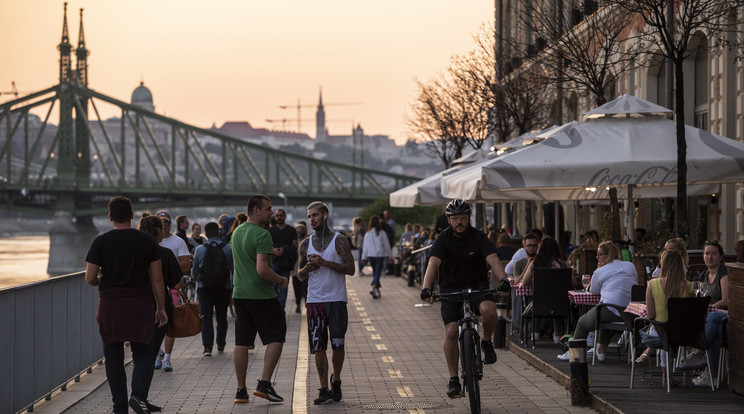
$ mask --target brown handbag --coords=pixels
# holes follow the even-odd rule
[[[190,337],[199,334],[203,328],[202,315],[199,306],[191,300],[187,300],[182,294],[184,301],[183,305],[173,307],[173,318],[168,322],[167,331],[167,336],[174,338]]]

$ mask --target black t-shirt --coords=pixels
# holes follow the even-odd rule
[[[297,249],[293,243],[297,238],[297,233],[295,228],[287,224],[282,230],[277,226],[273,226],[268,229],[271,236],[274,248],[284,247],[285,251],[283,255],[275,258],[274,266],[275,270],[284,271],[292,270],[297,260],[298,254]]]
[[[488,285],[488,266],[485,259],[491,254],[496,253],[495,247],[485,234],[470,225],[466,237],[462,238],[456,237],[450,228],[445,229],[436,240],[431,250],[431,256],[439,258],[442,262],[439,275],[439,285],[442,291],[450,291],[468,288],[477,288],[484,285]]]
[[[511,260],[511,259],[517,250],[513,247],[509,246],[499,246],[501,247],[496,247],[496,251],[499,256],[500,261],[501,260]]]
[[[159,245],[151,235],[135,229],[114,229],[97,237],[93,242],[86,257],[86,261],[101,267],[101,275],[99,290],[103,290],[114,287],[123,288],[131,288],[152,291],[149,270],[150,263],[161,259]]]

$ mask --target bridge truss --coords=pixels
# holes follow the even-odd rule
[[[298,155],[224,135],[216,130],[200,128],[121,101],[77,84],[64,82],[49,88],[0,105],[0,201],[5,208],[48,213],[62,209],[77,217],[96,215],[106,211],[106,201],[113,195],[129,196],[138,208],[235,205],[244,204],[250,195],[257,193],[276,196],[281,193],[294,204],[303,204],[313,200],[329,201],[340,206],[364,205],[418,179],[413,177],[366,169],[337,162]],[[101,108],[113,106],[119,116],[103,120]],[[48,121],[55,111],[59,111],[59,125],[54,125]],[[43,118],[33,115],[31,111],[45,114]]]

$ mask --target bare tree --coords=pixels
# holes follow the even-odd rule
[[[581,10],[567,8],[562,1],[556,2],[542,2],[531,0],[521,0],[515,3],[514,13],[519,19],[518,27],[522,32],[534,35],[524,38],[505,36],[501,40],[513,57],[523,61],[531,59],[538,61],[546,67],[545,80],[559,88],[578,87],[592,94],[597,107],[607,102],[608,87],[622,73],[628,70],[633,54],[623,49],[623,34],[631,17],[626,13],[618,13],[617,6],[612,5],[601,8],[595,13],[593,9]]]
[[[677,153],[677,194],[676,213],[677,235],[684,237],[688,235],[687,183],[686,148],[684,105],[684,62],[695,50],[691,49],[691,41],[698,32],[711,36],[718,36],[731,29],[729,19],[744,2],[740,0],[615,0],[616,5],[633,14],[645,23],[645,27],[638,36],[639,44],[644,45],[649,55],[667,59],[674,68],[674,108],[676,123]]]

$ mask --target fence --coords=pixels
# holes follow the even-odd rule
[[[60,387],[64,388],[68,382],[102,358],[103,351],[96,320],[98,301],[98,290],[86,284],[82,272],[52,278],[31,284],[0,290],[0,413],[10,413],[29,408],[35,401],[50,395],[52,391]]]

